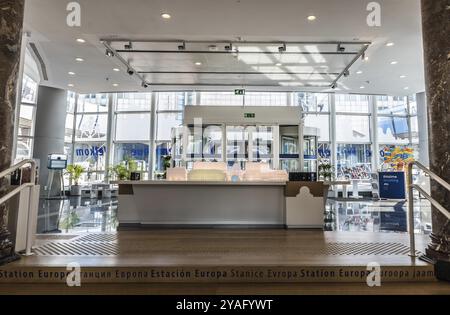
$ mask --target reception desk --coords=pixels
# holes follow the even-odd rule
[[[235,182],[225,181],[178,181],[150,180],[148,181],[119,181],[114,183],[119,185],[118,208],[119,229],[130,227],[210,227],[221,226],[282,228],[287,226],[296,227],[321,227],[323,223],[323,217],[326,194],[317,194],[322,188],[323,183],[311,182],[294,182],[244,181]],[[311,201],[313,196],[322,198],[322,203],[317,203],[321,209],[313,208]],[[311,211],[316,221],[311,223]],[[301,220],[309,220],[303,226]],[[302,206],[302,197],[307,202]],[[291,203],[292,198],[297,198]]]
[[[206,227],[227,225],[232,226],[247,226],[282,227],[285,223],[285,201],[284,194],[285,182],[224,182],[214,181],[210,182],[190,181],[171,181],[157,180],[155,181],[119,181],[118,212],[119,228],[130,226],[168,227],[175,226]]]

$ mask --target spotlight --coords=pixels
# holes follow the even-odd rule
[[[142,87],[144,88],[148,88],[148,83],[147,83],[144,81],[142,81]]]
[[[350,74],[349,70],[345,70],[347,71],[344,71],[343,75],[345,76],[343,77],[348,77]]]
[[[129,43],[124,45],[124,48],[127,50],[131,50],[133,47],[133,45],[131,41],[129,41]]]
[[[114,57],[114,52],[112,50],[108,49],[106,49],[106,53],[105,51],[106,56],[110,57]]]
[[[337,52],[341,52],[341,53],[345,51],[345,47],[341,46],[340,42],[337,46]]]
[[[127,71],[127,72],[131,77],[134,73],[134,70],[132,68],[128,68]]]
[[[331,86],[332,89],[336,89],[337,87],[337,83],[332,83]]]
[[[281,53],[286,51],[286,45],[284,42],[283,45],[278,48],[278,51]]]
[[[183,51],[186,49],[186,45],[184,41],[183,42],[182,44],[178,46],[178,50]]]

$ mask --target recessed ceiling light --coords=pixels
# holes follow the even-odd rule
[[[310,21],[312,21],[316,20],[316,16],[312,15],[310,15],[306,18]]]
[[[74,84],[71,84],[71,83],[66,86],[70,87],[74,87]]]
[[[389,47],[394,46],[394,43],[393,42],[389,42],[385,44],[387,45],[385,46]]]
[[[202,65],[202,63],[200,62],[195,62],[195,65],[198,66]]]
[[[390,64],[393,65],[397,64],[399,62],[395,61],[391,61]]]
[[[277,64],[276,62],[276,66],[282,66],[282,63],[278,62]]]
[[[85,39],[79,38],[75,40],[79,43],[84,43],[87,41],[83,40]]]
[[[121,70],[118,68],[113,68],[113,71],[118,72]]]
[[[115,83],[111,84],[115,87],[116,87],[120,84]]]
[[[75,76],[75,73],[71,71],[69,71],[68,74],[73,76],[74,74]]]
[[[367,57],[366,55],[363,59],[363,61],[368,61],[369,59],[368,55]]]
[[[364,71],[359,70],[355,73],[358,74],[362,74],[363,72]]]
[[[162,13],[161,16],[163,19],[170,19],[171,17],[172,16],[168,13]]]
[[[406,87],[403,89],[408,90],[409,90],[409,87]]]
[[[364,89],[365,87],[364,86],[360,86],[360,89]]]
[[[85,60],[83,58],[79,57],[78,57],[74,59],[78,62],[82,62]]]
[[[406,75],[400,75],[400,78],[406,78]]]

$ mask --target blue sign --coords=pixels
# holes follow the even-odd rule
[[[92,146],[89,148],[90,147],[81,148],[77,148],[75,151],[75,155],[78,156],[83,156],[87,157],[91,156],[94,157],[103,156],[106,152],[106,148],[103,146]]]
[[[405,184],[405,172],[379,172],[379,188],[380,198],[387,199],[406,199]]]

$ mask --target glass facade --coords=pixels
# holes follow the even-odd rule
[[[69,92],[66,123],[66,151],[73,163],[81,164],[85,168],[84,183],[105,179],[110,167],[132,160],[137,161],[144,178],[156,176],[164,171],[164,159],[175,151],[175,165],[181,165],[182,149],[179,142],[172,149],[173,128],[181,126],[185,105],[258,106],[302,106],[305,126],[320,129],[317,146],[319,158],[331,160],[337,179],[370,179],[370,172],[375,171],[380,167],[379,148],[386,145],[413,146],[414,150],[418,150],[418,129],[414,97],[402,97],[314,93],[248,92],[243,96],[228,92],[188,92],[125,93],[80,95]],[[227,125],[224,130],[227,137],[226,146],[226,158],[230,166],[236,162],[244,168],[246,160],[273,162],[274,144],[273,126],[235,126]],[[190,145],[186,150],[186,167],[190,167],[195,160],[222,161],[222,125],[208,125],[203,127],[199,134],[194,133],[194,127],[190,127]],[[286,137],[282,140],[281,154],[298,154],[296,144]],[[30,146],[29,129],[23,127],[19,140],[26,145],[21,146],[22,154],[27,154],[26,148]],[[298,169],[298,161],[280,158],[280,166],[289,169]],[[30,109],[25,107],[23,114],[24,118],[30,118]],[[374,134],[379,141],[374,142]],[[374,113],[378,115],[373,119]]]
[[[19,106],[18,116],[17,139],[15,157],[15,161],[17,162],[21,160],[31,158],[33,153],[34,135],[34,126],[37,102],[38,84],[32,78],[25,74],[24,73],[22,82],[21,99],[21,103]]]

